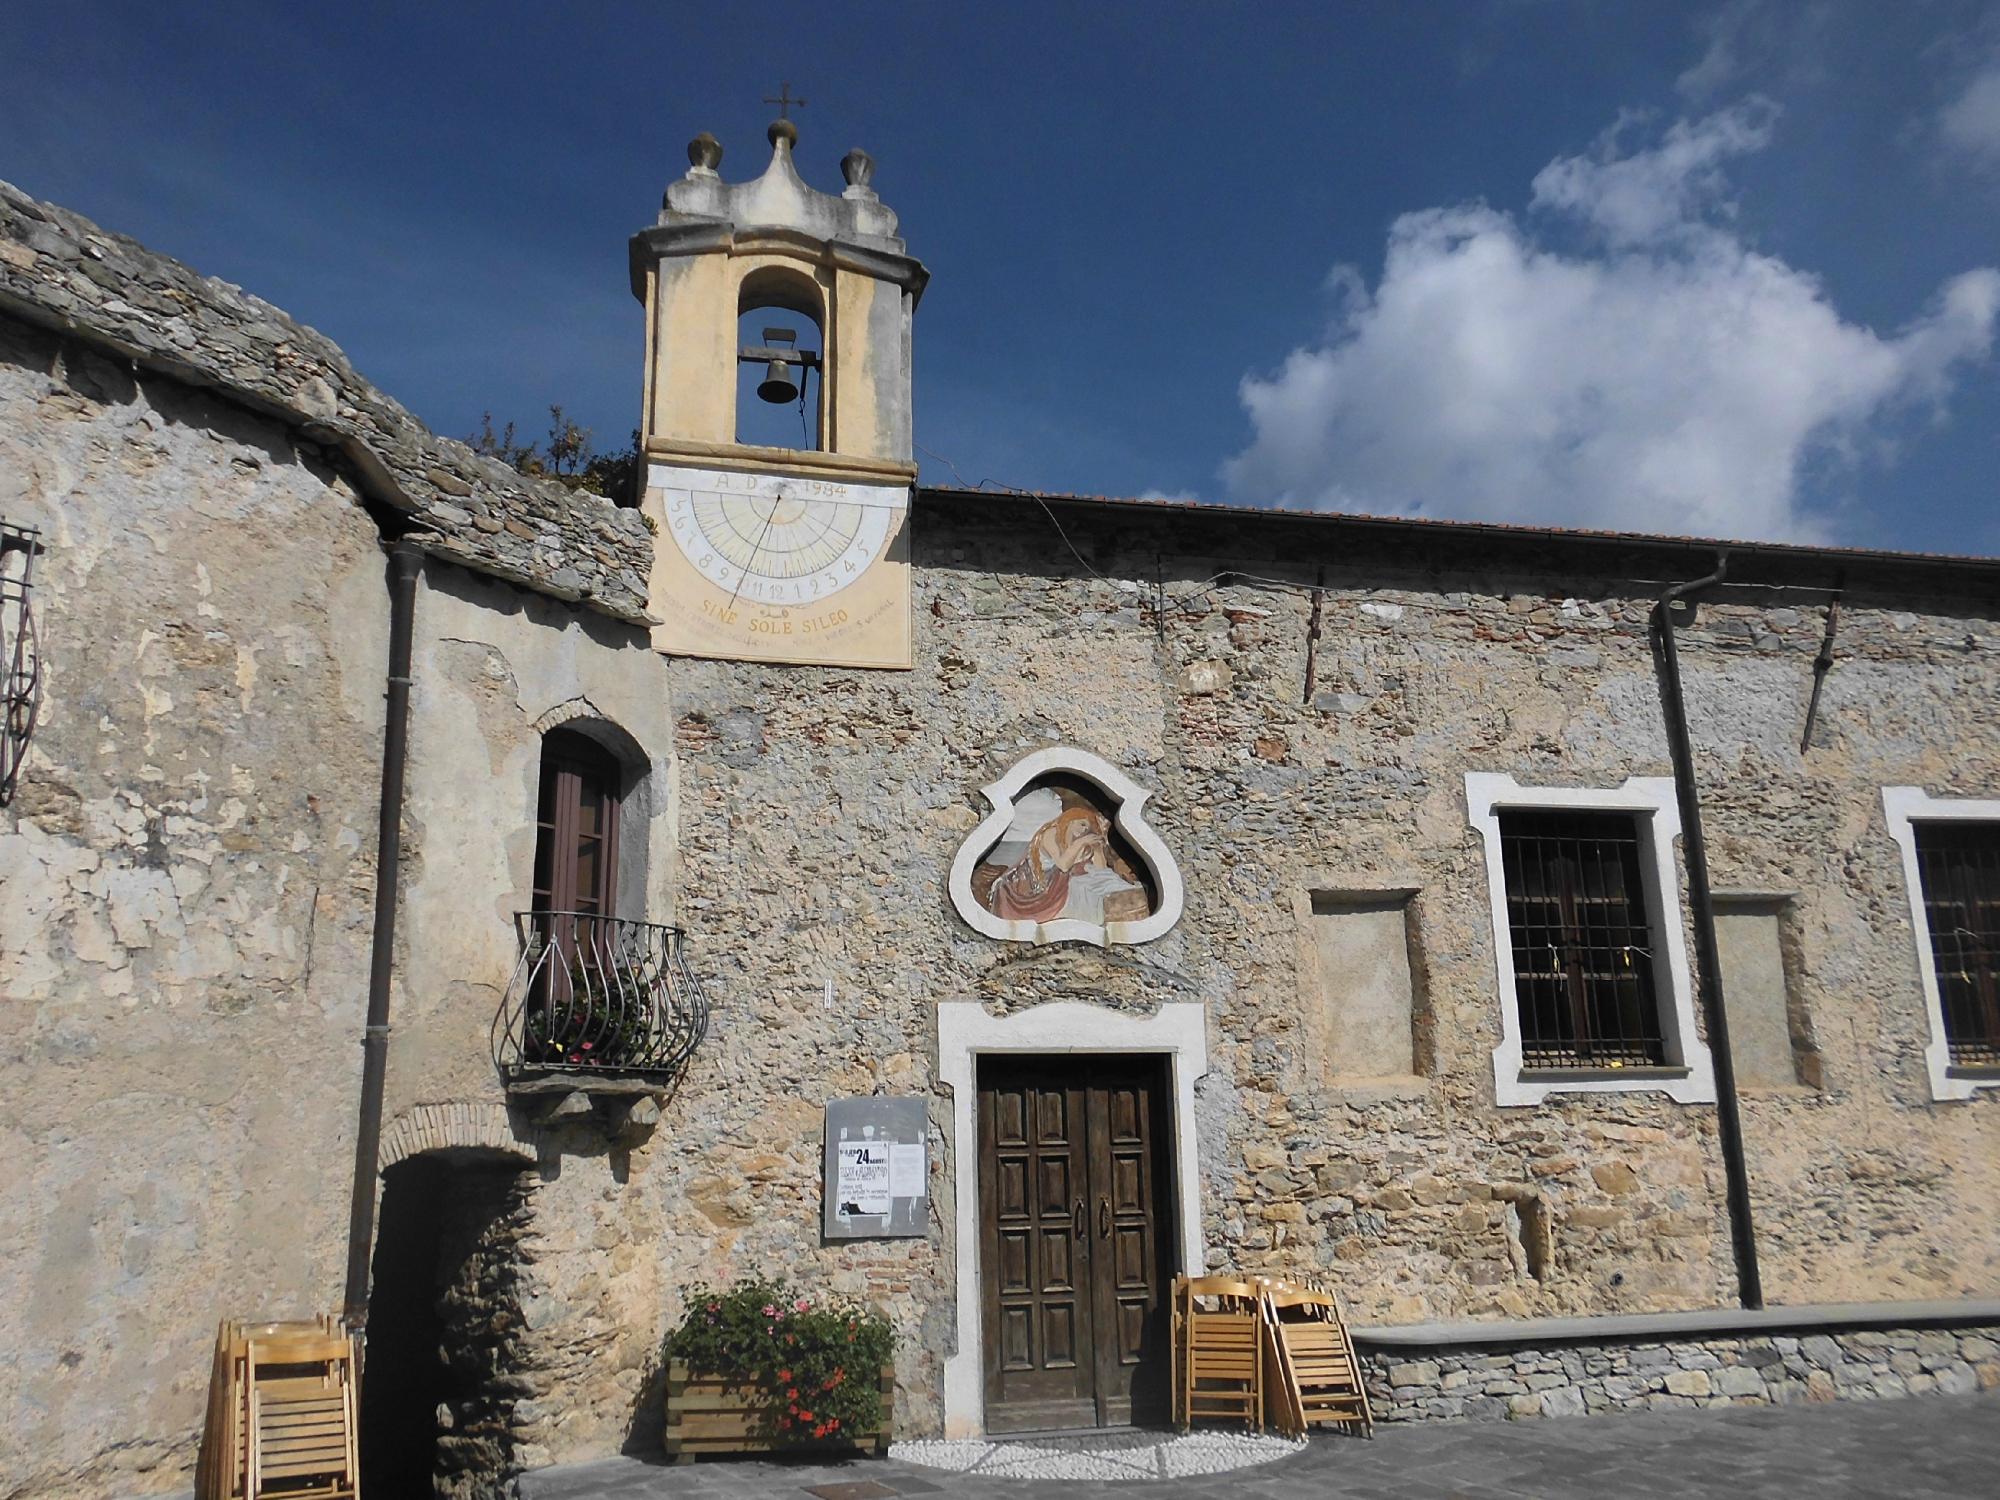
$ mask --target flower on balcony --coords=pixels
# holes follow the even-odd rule
[[[673,927],[578,912],[536,910],[515,913],[521,953],[494,1026],[494,1060],[508,1080],[570,1070],[610,1074],[673,1074],[687,1061],[707,1028],[708,1006],[700,986],[681,958],[682,933]]]
[[[524,1022],[523,1049],[525,1062],[611,1069],[645,1063],[653,1044],[648,1001],[652,977],[635,966],[574,962],[564,970],[553,970],[540,996],[531,1001]]]

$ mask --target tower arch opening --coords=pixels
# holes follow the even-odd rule
[[[735,442],[744,445],[814,451],[824,450],[825,388],[824,298],[818,285],[804,272],[781,266],[764,266],[745,275],[738,296],[737,343],[740,354],[737,370]],[[783,395],[788,383],[794,395]]]

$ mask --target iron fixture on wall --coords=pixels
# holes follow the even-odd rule
[[[35,558],[44,551],[38,529],[0,521],[0,806],[7,806],[12,800],[40,707],[42,664],[36,624],[33,575]]]

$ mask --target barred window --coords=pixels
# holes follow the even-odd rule
[[[1951,1063],[1955,1066],[1986,1068],[2000,1066],[2000,823],[1942,821],[1913,824],[1924,908]]]
[[[1668,1058],[1656,991],[1653,933],[1646,898],[1637,818],[1624,812],[1503,810],[1499,814],[1506,901],[1525,1069],[1593,1069],[1667,1066]]]

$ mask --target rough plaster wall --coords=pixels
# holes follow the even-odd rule
[[[1213,1263],[1328,1269],[1362,1321],[1693,1306],[1728,1301],[1731,1279],[1712,1112],[1641,1095],[1496,1110],[1488,1055],[1499,1030],[1484,864],[1464,816],[1467,769],[1582,786],[1668,772],[1641,599],[1543,597],[1516,580],[1333,566],[1314,704],[1301,706],[1307,601],[1243,584],[1198,591],[1216,559],[1162,564],[1178,604],[1157,631],[1151,611],[1159,532],[1073,536],[1113,582],[1052,573],[1060,541],[1034,526],[949,522],[933,510],[918,531],[916,670],[907,675],[662,661],[616,628],[438,566],[421,594],[390,1123],[423,1104],[497,1103],[486,1030],[515,955],[509,915],[526,898],[540,730],[582,704],[636,741],[653,797],[642,916],[683,922],[718,1011],[710,1037],[650,1139],[611,1145],[587,1129],[516,1133],[540,1160],[518,1274],[524,1377],[509,1432],[525,1467],[606,1453],[658,1426],[654,1351],[688,1281],[777,1272],[881,1304],[900,1326],[901,1428],[934,1432],[953,1323],[949,1103],[935,1084],[935,1004],[970,997],[1002,1011],[1065,997],[1141,1012],[1167,999],[1207,1002],[1212,1069],[1196,1097],[1204,1235]],[[0,1389],[19,1420],[0,1439],[6,1486],[65,1496],[172,1486],[191,1457],[214,1319],[227,1310],[309,1311],[335,1297],[365,969],[385,610],[380,559],[366,521],[264,426],[170,389],[133,392],[107,367],[53,382],[51,346],[15,342],[0,373],[0,509],[51,526],[51,712],[4,850],[13,920],[0,935],[8,1050],[5,1306],[28,1309]],[[1795,751],[1819,620],[1798,610],[1704,609],[1685,663],[1719,886],[1795,892],[1798,994],[1822,1053],[1826,1086],[1745,1103],[1768,1295],[1790,1301],[1994,1292],[2000,1103],[1929,1104],[1910,910],[1879,807],[1885,781],[1986,796],[2000,783],[1991,623],[1887,614],[1853,602],[1812,755]],[[1097,751],[1157,791],[1149,812],[1180,858],[1190,905],[1177,931],[1141,950],[1022,950],[973,938],[947,909],[943,872],[984,809],[976,791],[1029,749],[1061,740]],[[1412,1098],[1329,1086],[1303,1019],[1294,897],[1302,890],[1416,885],[1432,1077]],[[822,1101],[878,1088],[932,1099],[933,1238],[822,1247],[817,1234]]]
[[[681,787],[682,908],[719,1014],[664,1127],[683,1148],[633,1157],[643,1201],[662,1206],[663,1323],[688,1278],[777,1269],[880,1299],[896,1318],[908,1430],[938,1427],[938,1362],[949,1341],[949,1150],[935,1169],[933,1244],[818,1245],[818,1102],[878,1087],[930,1094],[938,1124],[933,1006],[968,996],[1005,1010],[1064,996],[1138,1010],[1172,997],[1209,1003],[1212,1070],[1197,1091],[1204,1227],[1211,1263],[1329,1271],[1363,1322],[1694,1307],[1731,1302],[1734,1288],[1713,1111],[1642,1093],[1496,1109],[1489,1064],[1499,1018],[1484,860],[1465,819],[1464,772],[1509,771],[1524,781],[1596,787],[1670,773],[1642,597],[1548,597],[1508,578],[1402,579],[1391,564],[1331,578],[1314,704],[1301,705],[1308,600],[1246,584],[1192,592],[1216,560],[1167,564],[1167,591],[1193,594],[1155,633],[1151,541],[1076,540],[1113,581],[1050,577],[1053,534],[945,525],[934,510],[917,540],[917,670],[907,675],[673,663]],[[1924,1029],[1907,900],[1879,806],[1885,781],[1975,792],[2000,784],[1992,623],[1888,614],[1853,604],[1811,757],[1796,748],[1820,625],[1815,611],[1713,607],[1685,637],[1684,659],[1718,885],[1799,892],[1802,999],[1820,1039],[1844,1038],[1821,1090],[1750,1099],[1745,1108],[1767,1295],[1781,1302],[1986,1294],[2000,1287],[2000,1240],[1984,1207],[2000,1196],[2000,1104],[1932,1105],[1921,1070]],[[975,790],[1027,750],[1060,740],[1102,753],[1158,792],[1148,811],[1180,858],[1190,905],[1178,930],[1141,950],[1022,950],[972,939],[945,909],[942,872],[983,809]],[[1434,1079],[1416,1098],[1328,1087],[1302,1021],[1295,892],[1418,883],[1426,990],[1435,1025]]]
[[[489,1029],[518,957],[514,913],[530,905],[542,734],[556,725],[615,725],[610,744],[631,773],[622,822],[620,915],[663,923],[674,919],[673,773],[667,663],[651,651],[643,633],[440,564],[426,569],[416,615],[406,821],[420,855],[406,861],[386,1116],[392,1122],[421,1106],[505,1102],[491,1056]],[[544,1132],[516,1113],[514,1136],[541,1160],[520,1278],[522,1393],[510,1430],[518,1462],[533,1468],[567,1456],[615,1451],[634,1424],[652,1418],[639,1395],[659,1339],[659,1297],[650,1253],[660,1234],[660,1208],[630,1186],[632,1144],[613,1145],[589,1127]]]
[[[1719,964],[1722,972],[1735,1077],[1739,1088],[1785,1088],[1799,1084],[1800,1068],[1791,1027],[1783,955],[1782,912],[1765,904],[1717,901],[1715,915]]]
[[[1316,1064],[1326,1081],[1336,1084],[1372,1079],[1414,1080],[1413,1018],[1414,988],[1409,955],[1407,896],[1394,895],[1372,898],[1315,896],[1307,903],[1294,902],[1295,915],[1304,906],[1298,1002],[1304,1030],[1318,1054]]]
[[[48,679],[43,718],[14,806],[0,816],[0,1162],[0,1293],[7,1357],[0,1366],[0,1494],[101,1496],[186,1483],[218,1318],[314,1314],[338,1301],[365,980],[387,599],[374,528],[346,491],[271,424],[168,383],[135,384],[114,365],[0,321],[0,515],[42,526],[51,549],[38,570]]]
[[[616,752],[637,778],[621,827],[624,861],[620,914],[663,922],[672,920],[671,737],[664,662],[649,650],[642,632],[438,563],[427,568],[416,611],[406,821],[421,856],[407,861],[398,941],[397,1024],[387,1087],[387,1117],[424,1103],[500,1097],[487,1034],[518,955],[513,913],[530,905],[542,733],[560,723],[617,725]]]

